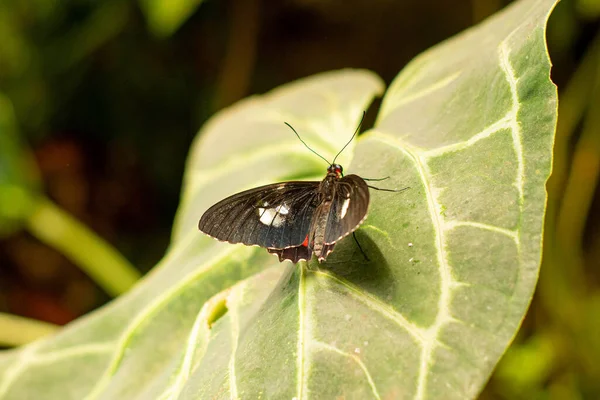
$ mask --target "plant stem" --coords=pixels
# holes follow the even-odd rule
[[[29,343],[53,333],[59,328],[58,326],[45,322],[4,313],[0,313],[0,345],[13,347],[23,345]]]
[[[128,290],[140,277],[140,273],[119,253],[106,242],[91,231],[84,225],[61,209],[46,198],[41,197],[37,199],[36,209],[27,220],[27,227],[31,233],[43,242],[60,251],[77,265],[110,295],[116,296]]]

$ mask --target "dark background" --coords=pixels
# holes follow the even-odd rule
[[[407,62],[425,49],[477,23],[510,2],[498,0],[447,1],[441,0],[321,0],[207,0],[190,14],[189,18],[170,34],[158,35],[149,28],[147,16],[137,2],[124,0],[51,2],[29,0],[0,2],[0,91],[13,103],[22,144],[32,152],[46,195],[113,245],[143,273],[159,260],[168,245],[171,225],[178,202],[185,157],[196,131],[214,112],[250,94],[263,93],[279,85],[317,72],[349,67],[372,69],[389,84]],[[572,129],[559,129],[564,157],[550,192],[552,216],[569,221],[569,211],[560,207],[569,182],[586,172],[593,189],[585,199],[574,192],[571,198],[585,222],[577,240],[568,243],[578,249],[577,276],[566,283],[566,289],[553,285],[571,272],[568,254],[545,254],[540,287],[520,335],[484,393],[483,398],[593,398],[600,393],[592,354],[600,358],[600,323],[584,327],[566,323],[553,307],[554,290],[567,290],[566,296],[576,297],[575,307],[590,307],[588,315],[600,317],[598,292],[600,258],[599,205],[597,172],[600,156],[600,123],[589,129],[588,115],[599,114],[600,100],[588,91],[600,82],[597,59],[584,79],[586,91],[571,85],[571,96],[564,102],[580,111]],[[0,310],[62,325],[110,300],[107,295],[65,257],[19,228],[0,238]],[[553,67],[552,76],[562,97],[585,58],[598,51],[600,2],[592,0],[562,0],[550,20],[548,38]],[[583,137],[590,141],[591,155],[579,169],[571,167]],[[561,243],[560,223],[550,223],[546,228],[554,241]]]

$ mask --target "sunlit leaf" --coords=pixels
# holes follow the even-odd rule
[[[521,1],[481,25],[434,48],[414,60],[392,84],[384,98],[375,126],[339,159],[349,172],[372,178],[391,177],[378,185],[390,188],[411,187],[400,194],[373,191],[369,217],[356,233],[371,261],[362,256],[351,239],[342,241],[324,266],[280,264],[262,249],[217,242],[197,232],[198,217],[214,202],[236,191],[281,179],[324,175],[325,163],[303,147],[283,123],[289,121],[315,150],[330,159],[349,137],[373,96],[381,93],[381,80],[367,71],[348,70],[318,75],[243,101],[215,116],[203,129],[191,151],[170,251],[148,277],[129,293],[49,339],[0,357],[0,398],[170,399],[255,398],[462,399],[475,397],[516,332],[532,296],[540,263],[542,226],[556,117],[556,89],[549,79],[550,66],[545,46],[545,25],[553,0]]]

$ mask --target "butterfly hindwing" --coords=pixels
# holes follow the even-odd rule
[[[367,214],[369,203],[369,189],[366,182],[358,176],[350,174],[345,176],[335,183],[336,188],[327,220],[324,242],[327,244],[334,244],[342,238],[351,233],[360,225],[365,218]]]
[[[199,222],[199,230],[219,240],[276,249],[283,249],[302,245],[307,235],[313,214],[317,205],[319,182],[296,181],[272,184],[248,190],[231,196],[215,204],[204,213]]]
[[[312,249],[309,249],[304,243],[303,245],[282,249],[277,249],[267,248],[268,252],[273,254],[277,254],[280,262],[287,259],[295,263],[301,260],[310,260],[312,256]],[[323,254],[327,255],[332,251],[335,244],[329,245],[323,245]]]
[[[280,262],[287,259],[295,263],[301,260],[309,260],[312,256],[312,251],[305,245],[296,246],[282,249],[269,248],[267,249],[269,253],[277,254]]]

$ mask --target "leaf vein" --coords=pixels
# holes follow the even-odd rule
[[[36,342],[29,345],[23,349],[21,354],[18,359],[18,362],[15,367],[7,370],[7,371],[0,381],[0,398],[3,398],[6,394],[13,382],[17,380],[20,375],[24,372],[26,368],[32,361],[34,357],[35,352],[40,342]]]
[[[425,390],[428,369],[433,351],[436,345],[439,332],[444,324],[454,319],[449,311],[450,297],[453,281],[450,265],[448,263],[446,254],[444,233],[445,229],[445,222],[436,210],[440,208],[434,193],[434,189],[427,178],[431,175],[427,169],[426,158],[421,153],[398,141],[393,136],[379,132],[373,132],[374,138],[397,148],[408,156],[414,163],[424,187],[428,208],[436,235],[435,239],[440,277],[440,293],[438,303],[438,308],[434,323],[429,328],[425,330],[420,364],[415,399],[420,400],[425,399]]]
[[[170,290],[158,297],[137,315],[137,316],[124,330],[118,342],[117,351],[111,363],[107,368],[102,376],[84,399],[90,400],[99,396],[111,378],[117,370],[124,356],[126,347],[129,342],[139,327],[156,312],[160,309],[162,305],[178,295],[185,287],[207,271],[208,267],[204,267],[200,266],[199,268],[187,276]],[[229,246],[224,252],[207,261],[204,266],[215,265],[230,254],[240,250],[235,246]],[[169,258],[168,255],[165,259]]]
[[[504,235],[510,238],[517,244],[519,244],[519,233],[515,230],[511,230],[492,225],[470,221],[446,221],[446,228],[449,230],[454,229],[458,227],[471,227],[490,231]]]
[[[420,343],[424,343],[424,333],[423,329],[411,323],[397,311],[370,294],[362,291],[354,285],[347,281],[330,273],[320,270],[322,271],[313,271],[317,277],[323,277],[332,280],[348,290],[349,293],[362,302],[370,308],[380,313],[396,323],[404,329],[415,339]]]
[[[112,352],[115,348],[116,342],[107,342],[109,343],[88,344],[67,348],[60,351],[56,351],[44,354],[39,354],[31,359],[31,363],[36,365],[45,364],[51,364],[62,360],[66,358],[87,354],[99,354]]]
[[[235,367],[235,359],[237,352],[240,330],[240,321],[236,307],[232,305],[233,306],[228,306],[231,320],[232,332],[232,349],[230,361],[228,366],[229,370],[229,378],[231,397],[233,399],[238,399],[239,397],[237,387],[237,381]],[[246,281],[244,281],[237,290],[239,291],[239,299],[234,299],[239,302],[243,296],[243,292],[246,285]],[[233,293],[229,296],[229,300],[233,300],[232,297],[236,295],[236,292],[231,292]]]
[[[298,294],[299,320],[299,327],[297,349],[297,399],[302,400],[305,392],[304,382],[305,354],[305,323],[304,319],[305,299],[306,282],[305,271],[306,263],[301,263],[300,266],[299,287]]]
[[[517,159],[517,171],[515,185],[519,194],[519,203],[520,215],[522,215],[524,200],[524,176],[525,172],[523,152],[523,148],[521,140],[521,128],[517,117],[520,107],[517,84],[518,84],[518,79],[512,66],[509,59],[509,50],[506,41],[503,41],[499,48],[500,65],[505,75],[510,88],[512,100],[512,108],[509,113],[510,117],[510,123],[513,145]]]
[[[179,396],[184,384],[187,380],[192,372],[192,364],[195,354],[201,350],[197,350],[200,337],[200,331],[203,326],[207,327],[207,321],[213,303],[217,300],[227,296],[230,292],[230,288],[224,291],[219,293],[212,298],[205,302],[197,316],[185,346],[184,356],[174,384],[166,389],[161,398],[168,398],[175,399]],[[209,334],[207,329],[201,351],[205,350],[209,338]]]
[[[485,128],[481,131],[475,134],[467,140],[440,147],[427,150],[421,152],[421,158],[427,159],[437,157],[449,153],[464,150],[474,145],[478,142],[491,136],[495,133],[505,129],[512,129],[512,112],[509,111],[506,115],[494,123]]]
[[[353,359],[359,366],[363,371],[371,389],[375,398],[379,400],[381,399],[374,381],[368,369],[361,359],[357,356],[343,351],[335,347],[323,342],[317,341],[313,341],[312,344],[316,346],[325,350],[331,351],[346,357]]]
[[[426,87],[415,92],[401,97],[399,92],[397,96],[393,97],[398,100],[393,103],[385,105],[387,109],[396,109],[404,105],[429,95],[440,89],[444,88],[456,80],[462,73],[462,71],[457,71],[443,78],[442,78]]]

